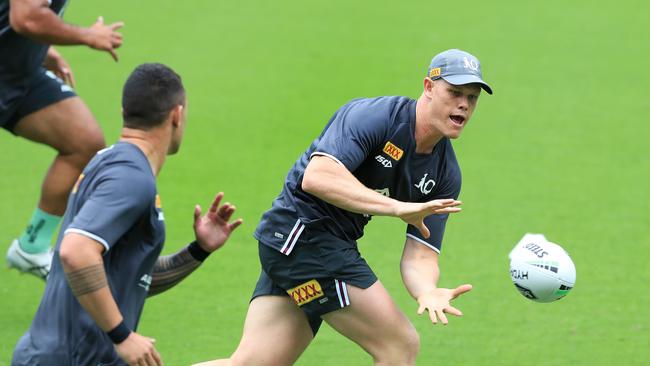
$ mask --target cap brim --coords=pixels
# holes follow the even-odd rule
[[[448,76],[442,76],[443,79],[451,84],[456,85],[464,85],[474,83],[480,84],[482,88],[489,94],[493,94],[491,87],[481,79],[474,75],[452,75]]]

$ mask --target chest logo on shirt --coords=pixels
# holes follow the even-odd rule
[[[387,158],[382,155],[377,155],[375,158],[375,160],[379,162],[384,168],[392,168],[392,162]]]
[[[321,286],[317,280],[315,279],[309,281],[291,289],[287,290],[287,292],[298,306],[301,306],[324,296],[324,294]]]
[[[421,179],[419,183],[414,185],[417,188],[424,194],[428,194],[431,192],[435,185],[435,181],[432,179],[427,180],[428,173],[426,173]]]
[[[387,154],[393,159],[396,161],[400,160],[403,154],[403,150],[398,147],[389,141],[388,141],[385,146],[383,150],[383,152]]]

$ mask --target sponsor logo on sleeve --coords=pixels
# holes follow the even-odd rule
[[[324,294],[321,286],[317,280],[314,279],[309,281],[291,289],[287,290],[287,292],[298,306],[301,306],[324,296]]]
[[[158,214],[158,220],[160,221],[164,221],[164,214],[162,210],[162,205],[160,196],[157,194],[155,198],[155,207]]]
[[[393,159],[396,161],[400,160],[403,154],[403,150],[398,147],[389,141],[388,141],[385,146],[383,150],[383,152],[387,154]]]
[[[84,177],[84,173],[80,174],[72,190],[72,194],[76,194],[78,190],[80,184]]]

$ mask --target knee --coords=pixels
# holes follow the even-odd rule
[[[91,128],[84,132],[83,137],[79,140],[81,140],[76,152],[78,154],[85,158],[86,162],[92,158],[96,153],[98,151],[102,149],[106,146],[104,137],[99,127],[95,122],[94,124],[96,128]]]
[[[401,345],[401,349],[404,355],[405,360],[406,364],[413,365],[415,364],[415,361],[420,349],[420,339],[419,335],[413,326],[411,326],[409,331],[405,334]]]
[[[97,152],[105,147],[105,140],[101,130],[95,121],[93,120],[88,122],[88,126],[81,131],[76,131],[69,144],[62,144],[63,148],[59,150],[59,154],[67,157],[82,169]]]
[[[396,364],[403,365],[415,365],[416,358],[420,349],[420,339],[419,335],[413,326],[409,324],[409,326],[402,330],[394,333],[390,340],[377,348],[377,352],[373,354],[376,364],[381,364],[392,365]]]

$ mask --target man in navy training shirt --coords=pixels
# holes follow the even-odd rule
[[[116,31],[122,26],[121,22],[105,25],[101,16],[91,27],[80,27],[65,23],[61,18],[66,6],[66,0],[0,0],[0,126],[15,135],[50,146],[58,152],[44,179],[38,204],[24,232],[12,242],[7,253],[7,262],[9,266],[45,279],[49,273],[52,254],[50,248],[52,237],[65,211],[68,195],[82,169],[98,150],[106,146],[99,126],[86,105],[74,92],[74,77],[68,64],[51,45],[83,45],[110,53],[117,62],[116,50],[122,43],[122,35]]]
[[[282,191],[262,218],[254,235],[258,240],[262,271],[250,304],[240,344],[230,359],[213,361],[200,365],[292,365],[312,340],[324,320],[340,333],[358,344],[371,355],[376,364],[413,365],[419,348],[419,337],[414,327],[397,306],[359,253],[356,242],[363,234],[363,228],[373,215],[395,216],[407,223],[405,244],[401,261],[401,274],[406,288],[419,305],[418,314],[428,310],[431,322],[448,324],[446,313],[460,316],[461,312],[450,304],[451,300],[472,289],[469,284],[450,289],[436,287],[439,275],[438,258],[448,214],[460,211],[458,198],[461,184],[460,171],[450,140],[459,137],[475,109],[481,88],[491,94],[491,88],[483,81],[479,61],[471,54],[458,50],[449,50],[434,56],[423,82],[424,90],[418,101],[403,97],[384,97],[353,100],[339,109],[322,132],[289,171]]]
[[[17,344],[12,361],[13,366],[46,365],[162,365],[161,358],[154,346],[154,341],[135,332],[146,297],[165,291],[175,285],[197,268],[210,253],[220,248],[241,223],[241,219],[229,223],[235,207],[228,203],[219,206],[223,193],[217,195],[206,215],[201,216],[201,209],[197,204],[194,214],[194,228],[196,240],[175,254],[159,257],[165,238],[164,217],[161,202],[156,189],[156,178],[168,155],[178,152],[186,123],[186,96],[180,77],[172,70],[162,64],[143,64],[135,69],[124,85],[122,103],[124,124],[119,142],[97,153],[80,175],[71,193],[52,263],[52,268],[41,303],[30,328]]]

